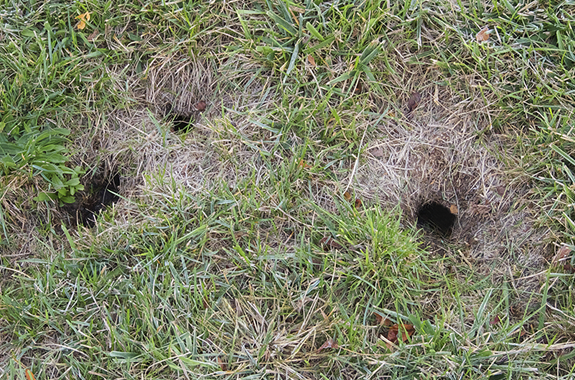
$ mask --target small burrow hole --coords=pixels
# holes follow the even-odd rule
[[[100,175],[96,175],[84,183],[84,190],[76,194],[76,202],[64,206],[65,211],[70,215],[72,224],[83,225],[92,228],[95,224],[98,213],[102,210],[111,205],[119,200],[119,196],[121,177],[120,172],[115,172],[108,176]]]
[[[440,235],[443,237],[448,237],[451,235],[457,216],[451,212],[449,208],[437,202],[432,201],[424,203],[417,209],[417,225],[424,229]]]
[[[189,116],[181,114],[174,114],[173,117],[172,124],[173,122],[173,128],[174,132],[188,132],[193,126],[193,116]]]
[[[172,124],[172,130],[177,133],[185,133],[190,131],[193,126],[195,120],[194,113],[183,112],[179,110],[171,103],[167,103],[164,107],[164,114],[167,118]]]

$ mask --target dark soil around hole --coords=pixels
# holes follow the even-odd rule
[[[449,208],[437,202],[429,202],[421,205],[417,211],[417,225],[424,229],[437,234],[443,237],[448,237],[451,235],[457,216],[452,213]]]
[[[90,228],[95,225],[97,214],[103,209],[119,200],[119,190],[121,179],[120,173],[116,172],[111,176],[96,175],[84,184],[85,190],[76,194],[76,202],[63,206],[63,208],[68,214],[70,218],[70,225],[83,225]]]

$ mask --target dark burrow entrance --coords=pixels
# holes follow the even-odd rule
[[[103,209],[119,200],[119,189],[121,180],[121,176],[119,172],[114,172],[107,175],[103,174],[97,174],[84,184],[85,190],[81,191],[76,194],[76,202],[63,206],[63,208],[69,215],[71,225],[83,225],[90,228],[95,225],[97,214]]]
[[[166,104],[165,109],[166,110],[165,115],[172,123],[172,128],[174,132],[178,132],[183,133],[189,132],[192,128],[195,122],[198,118],[200,113],[202,113],[206,108],[206,102],[202,101],[199,101],[191,107],[191,111],[186,111],[178,110],[174,105],[170,103]]]
[[[173,127],[174,132],[180,132],[184,133],[190,131],[193,125],[193,116],[189,116],[181,114],[173,114],[170,116],[174,119],[172,119]]]
[[[442,237],[449,237],[453,230],[457,216],[451,212],[449,208],[437,202],[430,202],[424,203],[417,209],[417,225],[421,228],[439,235]]]

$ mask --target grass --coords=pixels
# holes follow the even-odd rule
[[[528,3],[432,2],[234,2],[108,3],[92,0],[81,3],[0,1],[0,19],[6,26],[0,35],[0,126],[68,130],[65,167],[82,166],[85,190],[95,178],[109,178],[121,172],[120,200],[97,215],[94,227],[77,226],[68,209],[52,201],[33,201],[34,196],[54,189],[51,176],[40,176],[33,166],[2,175],[0,198],[0,378],[23,379],[33,373],[36,379],[275,378],[322,379],[388,378],[455,379],[566,379],[574,376],[574,326],[572,255],[557,256],[561,246],[574,246],[572,109],[573,5],[569,2]],[[429,200],[457,208],[459,220],[450,239],[435,235],[417,226],[417,208]],[[183,134],[171,131],[169,109],[191,120],[193,128]],[[423,96],[420,105],[408,114],[406,104],[415,90]],[[474,37],[486,25],[492,30],[488,42],[478,43]],[[86,29],[78,30],[76,16],[90,11]],[[85,192],[80,191],[73,209],[80,210]],[[209,105],[203,113],[195,108],[200,100]]]

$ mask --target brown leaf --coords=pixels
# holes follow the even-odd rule
[[[409,324],[401,325],[395,324],[391,326],[389,332],[388,330],[388,335],[387,339],[393,343],[397,343],[399,339],[398,337],[401,330],[401,338],[402,342],[407,341],[408,337],[412,336],[415,332],[414,326]]]
[[[456,205],[453,204],[449,206],[451,207],[449,208],[451,213],[455,215],[458,215],[458,209]]]
[[[204,101],[199,101],[194,107],[196,111],[203,112],[206,108],[206,102]]]
[[[402,332],[402,341],[404,342],[408,340],[408,337],[410,337],[415,333],[415,329],[413,325],[407,324],[403,326],[404,328],[404,330]]]
[[[413,92],[409,99],[407,103],[408,113],[411,113],[419,104],[421,100],[421,94],[417,92]]]
[[[316,65],[314,57],[312,55],[308,55],[307,60],[308,58],[309,63],[314,67],[316,67]]]
[[[489,38],[489,28],[486,26],[477,33],[476,38],[478,42],[484,42],[488,40]]]
[[[219,364],[222,371],[227,371],[228,369],[228,367],[226,363],[218,356],[217,358],[218,364]]]
[[[303,159],[300,159],[299,163],[298,164],[299,167],[302,168],[310,168],[311,166],[306,163]]]
[[[498,315],[497,315],[490,321],[490,325],[495,325],[500,323],[500,319]]]
[[[552,265],[555,265],[561,261],[563,261],[571,252],[571,248],[570,248],[566,245],[562,245],[560,249],[559,249],[557,253],[552,260]]]
[[[95,41],[99,34],[99,30],[97,28],[87,37],[88,41]]]
[[[331,237],[323,237],[320,241],[320,246],[321,244],[324,248],[331,248],[339,250],[343,248],[343,246],[336,241]]]
[[[324,349],[331,348],[335,349],[339,348],[338,344],[337,343],[334,339],[330,338],[318,349],[318,352],[322,351]]]
[[[75,18],[80,20],[76,26],[76,27],[78,30],[82,30],[85,28],[86,24],[90,19],[90,15],[89,12],[88,12],[75,16],[77,17]]]
[[[343,195],[344,197],[347,201],[351,201],[352,197],[350,193],[351,192],[346,191]]]
[[[574,267],[569,263],[565,263],[564,268],[564,270],[568,273],[574,274],[575,272],[575,267]]]
[[[361,200],[357,198],[354,203],[356,209],[358,209],[362,207],[362,202]]]
[[[35,376],[34,375],[30,369],[26,369],[25,371],[25,375],[27,380],[35,380]]]

